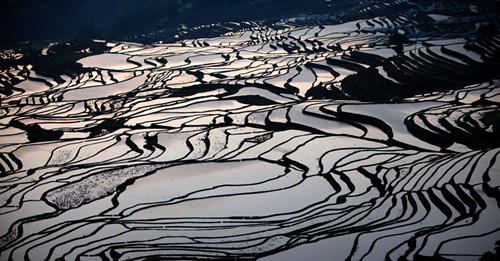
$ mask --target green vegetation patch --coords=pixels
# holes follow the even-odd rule
[[[92,55],[103,53],[109,49],[104,42],[96,42],[91,40],[66,43],[59,43],[52,46],[48,49],[46,55],[42,55],[42,45],[38,44],[33,45],[29,43],[22,46],[17,51],[23,55],[20,59],[0,60],[0,66],[3,69],[7,69],[10,67],[31,65],[33,66],[32,70],[41,75],[53,78],[56,82],[61,83],[65,81],[59,76],[64,75],[72,76],[87,72],[91,69],[81,67],[83,66],[76,62],[82,58]]]
[[[492,126],[493,130],[493,132],[497,132],[500,131],[500,111],[494,111],[492,112],[486,113],[481,120],[484,124],[488,126]]]

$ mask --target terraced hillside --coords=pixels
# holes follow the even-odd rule
[[[0,260],[162,260],[166,259],[359,260],[425,260],[430,259],[473,260],[492,257],[496,243],[500,238],[500,39],[497,1],[366,1],[337,15],[317,15],[291,18],[275,23],[252,21],[216,24],[180,31],[178,43],[146,45],[126,42],[63,43],[47,46],[39,57],[31,57],[15,52],[2,52],[0,127]],[[218,37],[187,39],[199,30],[230,28]]]

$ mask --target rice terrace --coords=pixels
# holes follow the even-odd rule
[[[282,0],[222,1],[127,1],[132,6],[113,18],[109,31],[79,29],[81,39],[51,38],[5,46],[0,54],[0,260],[392,260],[500,260],[500,2],[496,0],[438,0],[286,1]],[[130,19],[142,11],[133,4],[160,10],[161,5],[175,6],[167,20],[160,20],[160,13],[131,24]],[[189,16],[191,25],[179,21]],[[221,6],[220,17],[213,13]],[[9,3],[14,6],[29,0]]]

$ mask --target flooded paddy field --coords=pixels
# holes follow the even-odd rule
[[[277,260],[477,260],[493,256],[500,233],[500,42],[498,14],[500,3],[493,1],[365,1],[341,14],[301,16],[270,23],[248,21],[231,23],[231,30],[215,37],[190,38],[201,28],[184,29],[177,42],[148,44],[96,40],[86,44],[66,43],[50,44],[41,55],[50,61],[24,60],[22,52],[3,51],[0,83],[0,260],[176,260],[180,259]],[[52,57],[75,59],[72,66],[53,67]],[[225,24],[204,25],[203,30],[217,29]]]

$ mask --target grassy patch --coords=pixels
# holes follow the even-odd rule
[[[95,42],[91,40],[66,43],[61,43],[51,46],[47,51],[47,55],[42,55],[41,51],[45,47],[40,45],[34,45],[28,44],[21,47],[18,51],[23,54],[23,58],[11,61],[3,61],[7,66],[20,65],[26,65],[31,64],[34,71],[41,75],[53,78],[57,82],[63,82],[61,75],[75,75],[89,71],[91,69],[84,68],[77,61],[82,58],[92,55],[103,53],[109,49],[105,43]]]
[[[483,123],[489,126],[493,126],[493,130],[496,131],[500,130],[500,111],[493,111],[495,112],[490,112],[485,114],[483,118],[481,120]]]

